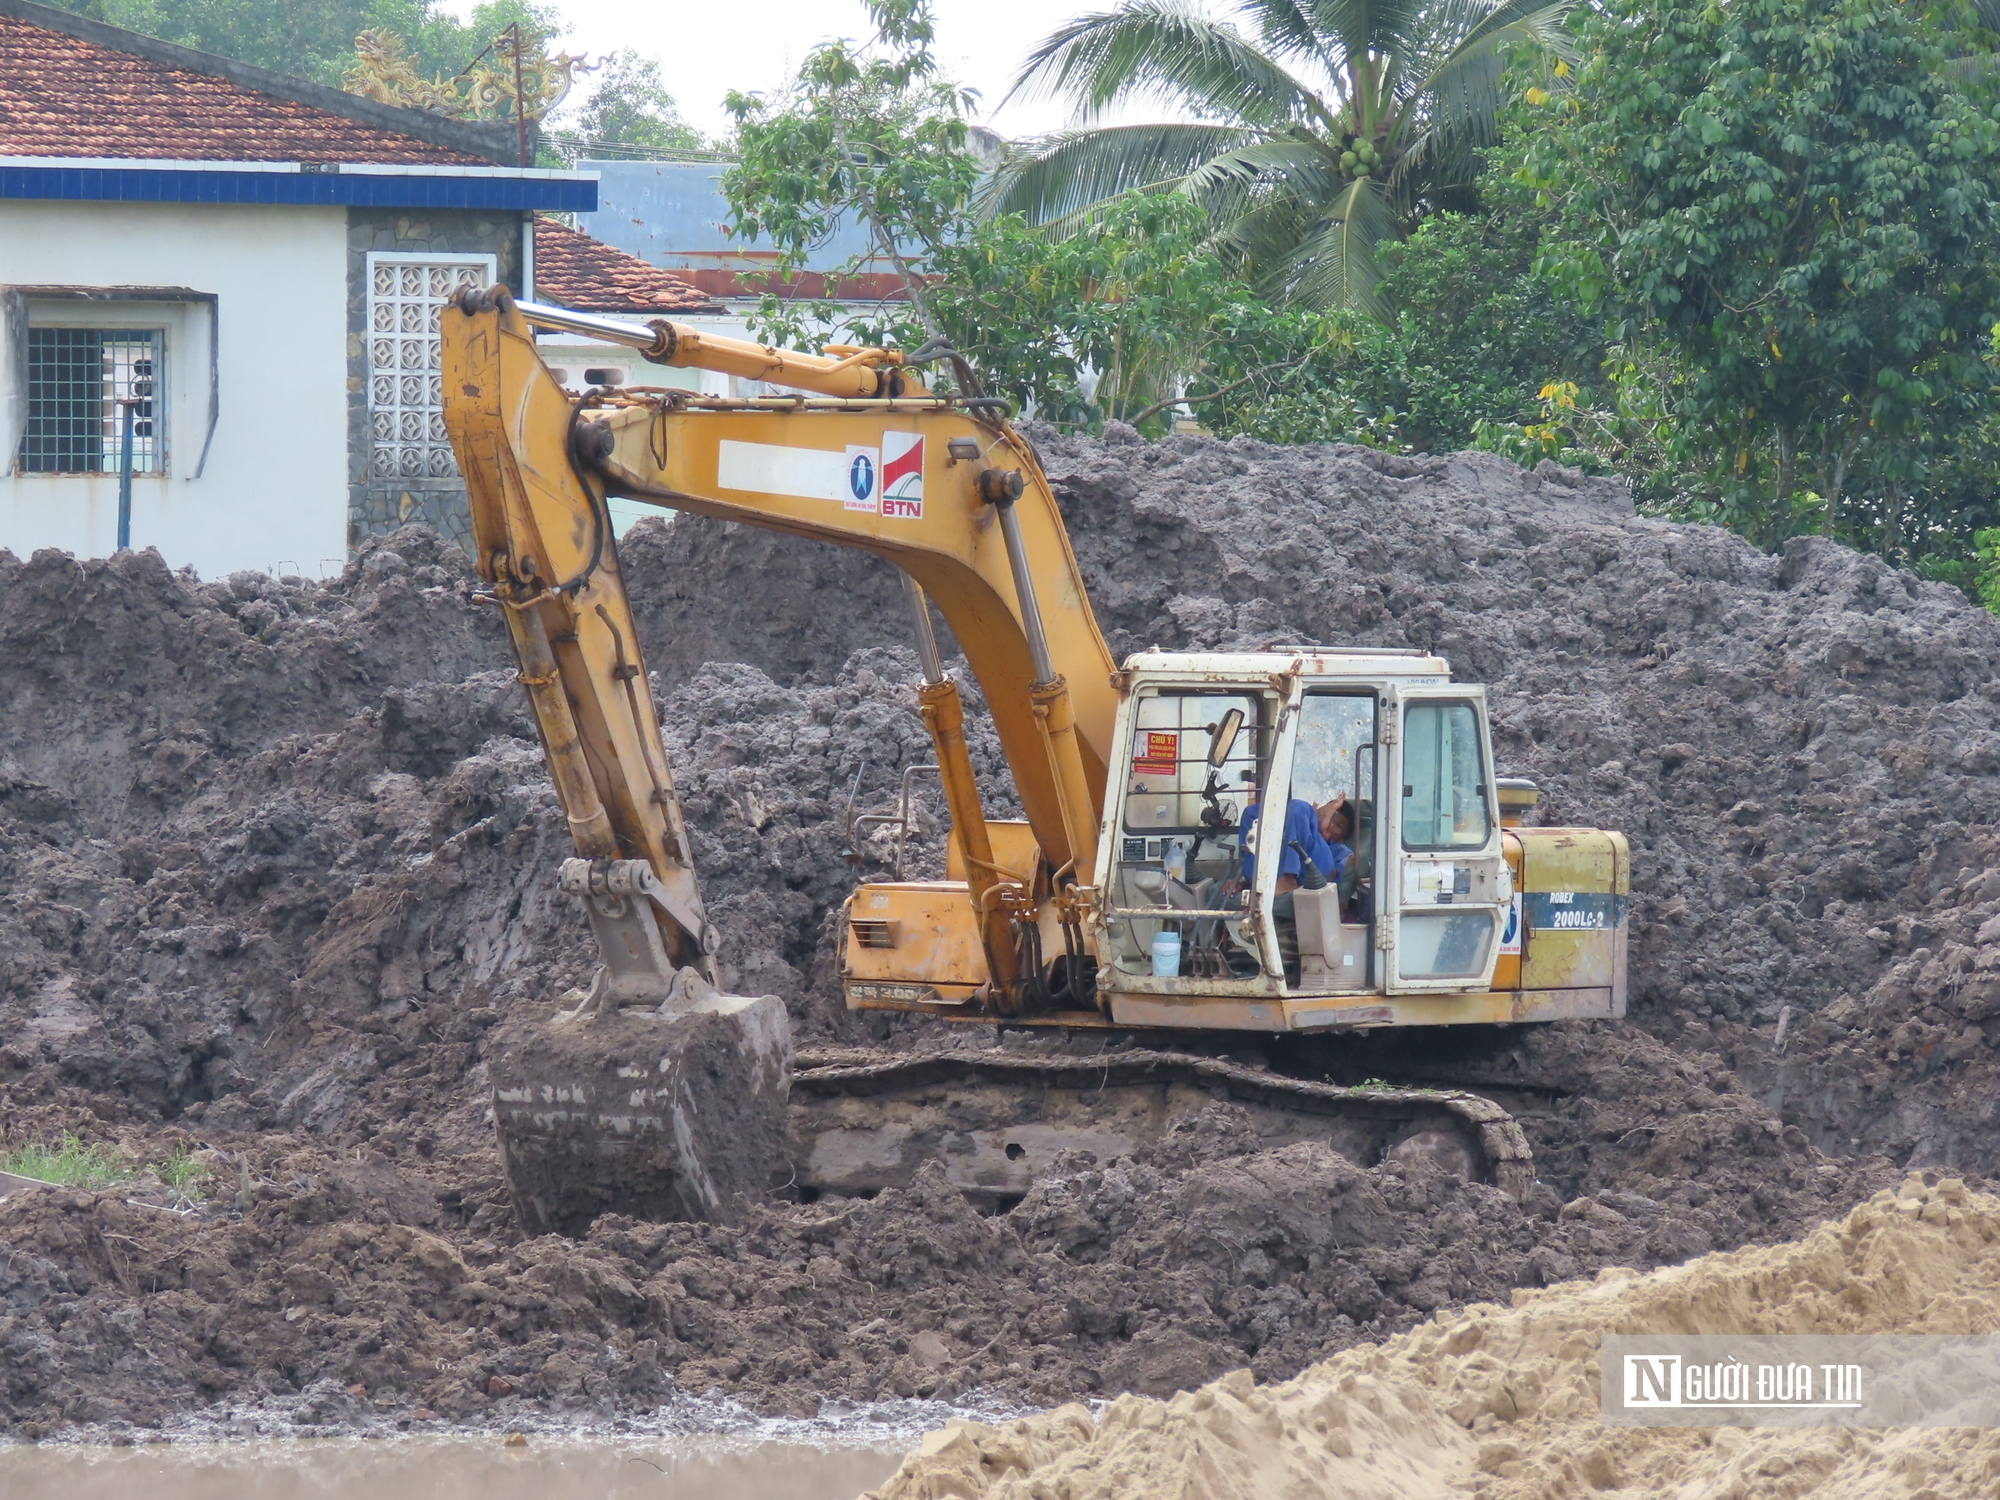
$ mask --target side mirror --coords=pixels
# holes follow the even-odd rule
[[[1219,722],[1210,728],[1210,742],[1206,758],[1207,764],[1213,767],[1220,767],[1227,759],[1241,730],[1245,715],[1241,708],[1230,708]]]

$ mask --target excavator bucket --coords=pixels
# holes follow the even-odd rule
[[[582,1236],[596,1216],[610,1211],[650,1220],[730,1222],[746,1201],[786,1182],[786,1119],[793,1050],[783,1001],[719,994],[684,969],[671,999],[658,1010],[583,1006],[557,1013],[519,1005],[495,1035],[488,1053],[495,1121],[503,1163],[521,1223],[528,1232]]]

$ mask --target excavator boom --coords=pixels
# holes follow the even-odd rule
[[[726,996],[622,578],[606,500],[613,495],[830,542],[886,558],[906,575],[923,677],[917,704],[934,740],[952,825],[946,881],[865,884],[850,903],[843,966],[849,1005],[1091,1026],[1278,1031],[1622,1014],[1627,855],[1618,834],[1502,827],[1481,689],[1451,685],[1443,662],[1417,653],[1296,648],[1260,655],[1113,659],[1096,624],[1058,504],[1033,448],[1008,425],[1004,402],[928,390],[917,370],[950,350],[788,352],[661,321],[645,328],[515,301],[493,288],[444,311],[445,417],[468,489],[477,566],[508,629],[577,850],[560,883],[582,900],[604,961],[592,988],[556,1017],[512,1016],[492,1053],[496,1117],[517,1202],[530,1228],[577,1229],[604,1209],[718,1219],[775,1173],[830,1190],[869,1191],[899,1181],[871,1141],[927,1138],[913,1121],[854,1118],[857,1089],[921,1114],[949,1073],[977,1086],[1005,1161],[1026,1159],[992,1083],[1020,1072],[978,1061],[938,1075],[884,1060],[793,1090],[789,1033],[776,998]],[[1273,1088],[1259,1108],[1359,1111],[1377,1124],[1352,1136],[1376,1154],[1451,1135],[1467,1170],[1518,1188],[1526,1149],[1482,1101]],[[537,325],[625,343],[653,361],[790,386],[799,395],[712,397],[669,388],[566,392],[535,352]],[[966,744],[963,705],[931,638],[934,603],[980,684],[1026,817],[1018,824],[987,820]],[[1322,823],[1344,801],[1359,884],[1294,889],[1295,811],[1308,791]],[[1213,1093],[1223,1075],[1168,1061],[1125,1070],[1139,1136],[1165,1127],[1147,1092],[1168,1074]],[[1520,926],[1540,890],[1565,906],[1557,935],[1530,949]],[[968,1182],[995,1178],[977,1148]]]

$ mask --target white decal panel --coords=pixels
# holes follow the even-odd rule
[[[725,440],[719,443],[717,484],[720,489],[781,495],[846,504],[855,499],[849,479],[854,457],[848,452]],[[864,508],[874,510],[873,464],[868,475],[869,502]]]
[[[1406,860],[1403,866],[1402,899],[1405,906],[1448,904],[1470,895],[1473,866],[1466,863]]]

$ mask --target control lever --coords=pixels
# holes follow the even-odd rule
[[[1318,890],[1326,888],[1329,882],[1325,873],[1320,870],[1316,863],[1305,850],[1300,841],[1291,840],[1287,846],[1299,855],[1301,866],[1299,881],[1300,888],[1308,890]]]

